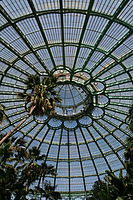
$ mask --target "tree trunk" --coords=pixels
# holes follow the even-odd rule
[[[27,117],[26,117],[16,126],[9,132],[0,140],[0,145],[8,138],[10,137],[12,133],[16,130],[27,120],[34,110],[36,106],[32,106],[30,109],[29,113],[28,113]]]

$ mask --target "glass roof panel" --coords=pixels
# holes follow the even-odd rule
[[[31,9],[27,1],[27,0],[20,1],[16,0],[8,0],[6,1],[2,1],[0,2],[2,6],[3,6],[5,10],[12,19],[14,19],[30,13],[31,13]]]
[[[23,137],[27,142],[27,147],[37,146],[46,156],[46,162],[53,165],[57,170],[57,175],[47,179],[57,186],[57,190],[61,192],[64,199],[84,199],[87,194],[96,180],[104,178],[105,170],[111,170],[118,174],[119,167],[124,169],[123,160],[123,156],[124,142],[126,137],[131,134],[127,128],[128,125],[126,119],[130,107],[133,101],[133,78],[132,34],[133,30],[132,21],[133,4],[132,0],[44,0],[5,0],[0,2],[0,33],[1,37],[0,56],[0,102],[7,107],[5,112],[9,119],[3,122],[0,128],[2,133],[7,133],[23,119],[28,114],[25,102],[17,97],[18,92],[23,92],[26,88],[26,81],[29,74],[38,74],[42,77],[47,76],[52,73],[59,77],[59,82],[56,88],[59,92],[62,98],[62,103],[56,105],[56,116],[45,115],[40,117],[31,116],[27,120],[14,134],[14,136]],[[93,110],[88,110],[90,103],[94,106]]]
[[[45,0],[41,0],[37,1],[39,0],[34,0],[32,1],[34,5],[36,10],[39,11],[44,10],[48,10],[59,9],[59,0],[48,0],[50,1]]]
[[[119,15],[118,18],[121,19],[121,20],[126,22],[132,25],[133,25],[132,18],[132,8],[133,4],[132,0],[129,0],[128,2],[122,10]]]
[[[118,0],[110,0],[112,1],[108,0],[95,0],[94,3],[92,10],[93,10],[99,13],[105,13],[103,14],[113,15],[117,9],[120,5],[122,1],[123,0],[116,1]]]

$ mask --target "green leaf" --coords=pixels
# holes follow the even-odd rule
[[[5,107],[4,105],[0,104],[0,123],[2,123],[2,121],[7,119],[7,118],[4,112],[6,108]]]
[[[125,200],[121,197],[117,197],[117,199],[115,200]]]

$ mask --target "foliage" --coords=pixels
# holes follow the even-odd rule
[[[123,177],[121,169],[120,172],[119,177],[117,177],[114,173],[110,171],[106,171],[107,175],[105,177],[105,181],[98,181],[94,183],[92,190],[92,196],[87,198],[89,199],[87,200],[132,200],[133,198],[133,138],[128,138],[127,141],[127,146],[125,152],[125,160],[126,176],[124,176]]]
[[[5,118],[6,120],[6,116],[4,112],[5,110],[5,106],[1,104],[0,105],[0,125]]]
[[[48,199],[52,199],[54,200],[61,199],[60,193],[56,191],[55,192],[56,187],[51,185],[50,183],[45,180],[46,175],[56,175],[55,170],[53,166],[48,166],[44,160],[45,156],[45,155],[40,154],[40,150],[36,147],[32,147],[34,148],[27,150],[25,144],[27,143],[21,138],[16,140],[16,138],[12,138],[9,140],[8,138],[0,147],[0,199],[3,200],[12,200],[10,199],[19,200],[24,200],[35,199],[33,200],[41,199],[41,197],[45,197]],[[44,180],[42,185],[44,186],[40,187],[41,183],[40,185],[39,179],[41,182],[42,178]]]
[[[56,87],[57,83],[57,79],[56,77],[52,75],[48,77],[43,78],[42,82],[41,79],[39,75],[30,75],[29,74],[28,79],[26,82],[26,90],[22,93],[18,93],[18,98],[24,99],[24,100],[26,103],[28,110],[28,114],[25,118],[21,120],[17,126],[16,126],[3,137],[0,141],[0,145],[8,138],[17,130],[18,130],[21,125],[25,122],[30,115],[39,116],[41,116],[45,114],[49,114],[51,115],[55,114],[55,103],[57,102],[61,102],[61,100],[58,94],[54,89]],[[2,121],[3,118],[3,110],[1,109],[0,111],[1,117],[0,115]]]
[[[129,110],[129,113],[127,117],[129,122],[129,128],[131,131],[132,133],[133,131],[133,103]]]
[[[61,102],[61,100],[58,94],[54,89],[56,87],[57,83],[57,79],[56,77],[52,75],[48,77],[44,77],[41,82],[41,80],[39,75],[30,75],[29,77],[28,75],[28,80],[26,82],[27,88],[25,92],[21,93],[18,94],[18,98],[21,98],[25,100],[28,106],[29,110],[33,107],[34,107],[32,114],[37,116],[47,114],[54,114],[55,108],[55,103],[57,102]]]
[[[133,137],[129,137],[126,141],[126,146],[124,154],[125,160],[125,164],[126,174],[124,177],[122,174],[122,170],[120,170],[119,177],[117,177],[114,173],[110,171],[106,171],[107,175],[105,177],[105,181],[96,181],[93,186],[92,191],[92,195],[86,199],[91,200],[132,200],[133,198]],[[133,134],[133,104],[129,110],[129,113],[127,117],[129,122],[129,128]]]
[[[108,185],[103,181],[99,181],[101,180],[97,181],[96,181],[93,186],[92,192],[92,196],[88,197],[87,200],[112,200],[110,194],[108,187]]]

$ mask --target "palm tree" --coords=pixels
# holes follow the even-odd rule
[[[129,124],[129,128],[131,131],[132,133],[133,131],[133,104],[132,104],[129,110],[128,118]]]
[[[114,174],[114,173],[110,171],[106,171],[107,174],[104,179],[106,180],[104,181],[98,181],[94,183],[92,190],[91,189],[92,195],[86,199],[91,200],[132,200],[133,198],[133,136],[126,138],[126,148],[124,153],[125,161],[125,166],[126,174],[124,177],[122,174],[122,170],[120,169],[119,177]],[[133,131],[133,105],[131,105],[127,118],[129,123],[129,128],[132,133]]]
[[[48,77],[44,77],[41,82],[41,80],[39,75],[30,75],[27,80],[26,83],[27,87],[25,91],[22,93],[18,93],[18,98],[24,99],[25,103],[26,102],[28,110],[28,115],[15,127],[1,139],[0,144],[0,145],[16,130],[28,119],[30,115],[38,116],[46,114],[50,115],[55,113],[55,103],[57,102],[61,102],[61,100],[58,94],[54,89],[57,85],[57,79],[56,77],[52,75]]]
[[[6,116],[4,112],[5,108],[5,106],[1,104],[0,105],[0,125],[5,118],[6,120]]]
[[[46,175],[54,175],[55,177],[55,168],[51,165],[46,165],[48,164],[44,161],[45,155],[41,154],[40,150],[36,147],[32,147],[32,149],[27,149],[25,140],[22,138],[17,139],[13,137],[11,137],[6,140],[0,147],[0,199],[5,200],[10,200],[12,195],[14,200],[21,200],[19,199],[25,200],[32,199],[27,197],[32,196],[33,196],[33,199],[38,199],[38,195],[41,200],[40,196],[44,197],[44,196],[48,199],[52,199],[54,200],[61,199],[61,196],[59,192],[55,191],[55,187],[51,185],[48,181],[44,180],[44,184],[38,186],[37,182],[40,177],[46,177]],[[45,184],[45,182],[47,183],[49,184]],[[45,187],[42,186],[44,185]]]

